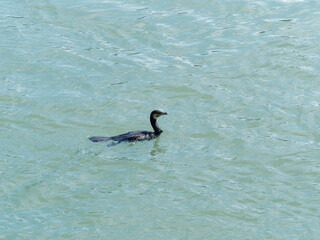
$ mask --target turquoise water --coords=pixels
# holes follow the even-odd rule
[[[318,239],[320,234],[320,126],[319,113],[320,91],[319,79],[320,73],[320,5],[318,1],[121,1],[1,0],[0,5],[0,110],[0,239]],[[86,137],[95,135],[110,136],[133,130],[151,130],[148,117],[153,109],[165,110],[169,115],[160,118],[158,123],[165,132],[155,141],[119,145],[107,148],[104,143],[92,143]]]

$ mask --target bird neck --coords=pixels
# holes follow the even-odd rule
[[[152,126],[154,130],[156,135],[159,135],[163,132],[158,125],[156,119],[155,119],[152,117],[150,117],[150,121]]]

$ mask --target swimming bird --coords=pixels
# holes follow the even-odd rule
[[[119,135],[115,136],[107,137],[100,137],[96,136],[88,138],[93,142],[115,141],[115,143],[110,145],[111,146],[115,145],[121,142],[131,142],[148,140],[152,140],[160,136],[163,131],[160,128],[157,123],[157,118],[163,115],[167,115],[167,113],[166,112],[162,112],[158,110],[155,110],[151,112],[150,117],[150,122],[153,128],[154,132],[148,131],[133,131]]]

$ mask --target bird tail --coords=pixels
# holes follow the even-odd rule
[[[89,140],[91,140],[93,142],[98,142],[109,141],[113,139],[109,137],[108,137],[90,137]]]

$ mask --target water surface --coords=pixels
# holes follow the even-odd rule
[[[79,1],[68,2],[56,0],[36,1],[5,1],[0,2],[0,82],[0,238],[7,239],[317,239],[320,233],[319,209],[320,205],[320,149],[319,114],[320,38],[319,34],[320,4],[316,1],[137,1]],[[149,113],[155,109],[165,110],[170,115],[159,118],[159,125],[165,132],[155,141],[119,145],[109,148],[103,144],[91,143],[86,137],[94,135],[110,136],[133,130],[150,130]]]

